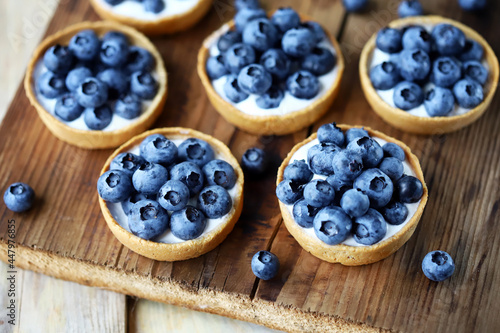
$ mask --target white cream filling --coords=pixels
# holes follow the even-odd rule
[[[228,214],[218,219],[206,219],[206,227],[204,231],[197,239],[203,237],[213,231],[221,225],[228,221],[228,217],[232,215],[235,209],[234,204],[238,195],[239,195],[236,184],[233,188],[228,190],[228,192],[233,202],[233,206]],[[128,223],[128,218],[123,209],[121,203],[115,203],[105,202],[112,216],[119,225],[127,231],[131,233]],[[185,242],[185,241],[173,235],[169,228],[163,234],[152,240],[155,242],[172,244]],[[197,196],[189,199],[188,205],[197,207]],[[127,152],[140,155],[139,144],[132,149]],[[186,140],[183,139],[170,140],[178,146]],[[217,153],[214,158],[224,160],[223,156]],[[170,216],[172,212],[169,211]]]
[[[277,108],[269,109],[261,109],[256,103],[256,99],[260,96],[252,94],[246,99],[239,103],[234,103],[227,98],[224,90],[224,86],[227,80],[228,75],[212,81],[212,84],[216,92],[226,101],[234,106],[240,111],[246,114],[260,116],[282,115],[301,110],[309,106],[315,101],[325,95],[334,83],[338,75],[338,64],[328,73],[318,77],[320,84],[320,89],[318,94],[312,99],[300,99],[295,97],[287,91],[285,91],[284,97],[280,104]],[[220,54],[217,46],[217,42],[222,35],[229,30],[229,26],[225,24],[213,34],[211,39],[204,45],[210,52],[210,56],[216,56]],[[317,45],[329,50],[336,56],[336,51],[333,44],[326,38]]]
[[[370,69],[386,61],[388,61],[395,55],[384,52],[377,48],[375,48],[371,56]],[[394,88],[387,90],[379,90],[375,89],[377,93],[381,98],[385,102],[392,107],[396,108],[393,97],[394,95]],[[431,117],[427,112],[423,102],[421,105],[415,108],[405,111],[410,114],[421,117]],[[457,116],[465,114],[473,109],[462,108],[457,102],[454,107],[445,117]],[[429,82],[423,87],[424,95],[433,88],[436,86],[431,82]],[[434,26],[426,24],[428,25],[422,25],[430,34]],[[483,65],[488,71],[488,64],[486,60],[481,61]],[[462,65],[459,61],[460,66]]]
[[[131,0],[126,0],[119,4],[114,6],[107,3],[103,0],[98,0],[101,6],[114,13],[120,15],[138,19],[148,21],[152,21],[171,16],[184,14],[196,6],[201,0],[164,0],[165,4],[165,8],[159,13],[148,12],[146,11],[142,2]]]
[[[408,216],[402,224],[398,225],[392,225],[387,222],[387,231],[385,236],[379,243],[392,237],[400,231],[410,220],[416,212],[421,200],[420,199],[417,203],[405,204],[408,209]],[[309,149],[313,146],[320,143],[318,139],[315,139],[298,149],[293,155],[290,160],[290,164],[296,160],[303,160],[307,162],[307,154]],[[356,242],[353,236],[349,235],[347,239],[340,244],[356,247],[368,246]],[[313,227],[309,228],[304,228],[297,224],[297,226],[301,228],[305,234],[314,239],[320,241],[316,235]],[[404,174],[416,176],[414,171],[409,164],[407,159],[403,162],[404,170]],[[382,146],[388,142],[379,138],[371,137]],[[293,205],[286,205],[289,213],[293,217]],[[313,179],[326,179],[326,176],[315,174]]]

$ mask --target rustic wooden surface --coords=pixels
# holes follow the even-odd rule
[[[255,302],[270,301],[278,305],[384,329],[413,332],[417,331],[492,332],[500,330],[500,302],[498,298],[500,277],[496,266],[500,265],[499,236],[495,232],[500,221],[499,162],[500,134],[499,98],[495,98],[490,109],[478,122],[463,130],[444,136],[425,137],[406,134],[386,125],[370,109],[361,92],[357,68],[360,50],[370,35],[396,16],[397,1],[372,1],[366,13],[346,15],[338,1],[317,0],[297,1],[264,1],[267,8],[287,3],[318,20],[339,37],[347,62],[342,92],[329,113],[318,124],[334,120],[341,123],[365,124],[405,141],[419,156],[430,191],[430,200],[416,233],[400,251],[384,261],[364,267],[346,267],[322,262],[302,250],[282,225],[274,190],[274,173],[259,182],[249,182],[245,192],[245,210],[237,227],[221,246],[201,258],[179,263],[158,263],[141,257],[122,247],[107,229],[98,207],[94,188],[99,170],[110,151],[90,152],[68,146],[58,141],[46,130],[25,98],[23,88],[19,89],[0,130],[0,189],[17,180],[29,182],[42,199],[30,213],[16,215],[0,207],[0,238],[5,243],[6,221],[14,216],[18,222],[17,240],[21,246],[75,261],[156,279],[171,279],[196,292],[209,290],[224,294],[241,295]],[[217,0],[211,12],[195,29],[174,37],[157,38],[153,40],[164,56],[171,80],[169,101],[156,127],[178,125],[195,128],[215,136],[228,144],[238,158],[248,146],[260,145],[272,154],[275,168],[293,145],[317,127],[284,137],[257,137],[238,131],[218,116],[208,102],[195,71],[196,52],[203,38],[231,16],[229,0]],[[423,1],[426,11],[460,20],[477,30],[489,41],[496,53],[500,55],[500,43],[497,39],[500,4],[491,0],[489,10],[480,15],[466,14],[459,9],[456,1],[437,2]],[[447,250],[454,258],[458,267],[453,277],[442,283],[434,283],[426,279],[420,271],[420,261],[427,252],[436,249]],[[255,280],[248,264],[254,252],[268,247],[279,256],[283,266],[278,279],[266,282]],[[48,30],[49,34],[69,24],[96,17],[85,0],[60,6]],[[50,265],[45,272],[51,274]]]

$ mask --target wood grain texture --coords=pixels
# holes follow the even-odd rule
[[[268,9],[287,3],[315,18],[340,38],[347,65],[346,73],[339,97],[328,114],[311,129],[327,121],[352,124],[365,124],[406,142],[419,156],[430,191],[430,200],[419,227],[408,243],[394,255],[379,263],[362,267],[348,267],[322,262],[302,250],[282,225],[274,189],[274,172],[260,181],[246,182],[244,214],[228,239],[213,251],[197,259],[176,263],[160,263],[141,257],[121,246],[107,229],[98,207],[95,186],[99,170],[110,151],[89,152],[70,147],[58,141],[45,129],[28,104],[23,91],[19,90],[0,130],[0,162],[0,184],[2,188],[17,180],[26,181],[33,186],[41,199],[31,212],[19,215],[18,241],[23,246],[24,266],[64,278],[212,312],[238,317],[272,326],[274,320],[280,323],[280,328],[298,330],[333,330],[337,329],[366,330],[370,327],[400,331],[453,332],[492,332],[500,330],[500,318],[494,315],[500,310],[499,292],[500,236],[495,232],[500,221],[500,171],[498,167],[500,142],[499,97],[495,98],[489,111],[476,123],[461,131],[444,136],[425,137],[406,134],[388,126],[370,110],[361,90],[357,73],[357,63],[362,46],[372,33],[396,16],[397,1],[372,1],[369,10],[362,14],[345,15],[339,1],[316,0],[298,1],[264,1]],[[152,39],[164,56],[171,80],[170,95],[164,112],[155,125],[191,127],[213,135],[228,144],[238,159],[247,147],[258,145],[270,152],[274,169],[295,143],[305,138],[309,130],[282,137],[256,137],[239,131],[220,118],[208,102],[195,71],[196,53],[204,37],[231,17],[230,0],[217,0],[211,12],[196,28],[176,36]],[[490,2],[490,9],[480,16],[462,13],[455,1],[443,2],[423,1],[426,11],[460,20],[477,30],[489,41],[496,53],[500,55],[500,43],[497,38],[500,3]],[[458,264],[455,276],[442,283],[434,283],[426,279],[420,271],[420,262],[427,252],[436,249],[447,250]],[[254,279],[249,266],[252,253],[268,247],[279,256],[283,266],[278,279],[265,282]],[[60,7],[49,27],[48,34],[83,19],[97,19],[86,1],[76,1]],[[0,207],[0,238],[5,243],[6,222],[13,214]],[[63,267],[78,267],[80,276]],[[212,303],[205,309],[199,301]],[[50,262],[59,264],[60,269],[54,269]]]

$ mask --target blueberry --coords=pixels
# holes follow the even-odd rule
[[[32,206],[35,198],[35,194],[32,188],[27,184],[18,182],[10,185],[9,188],[5,192],[3,198],[5,204],[9,210],[19,213],[29,210]]]
[[[285,95],[284,94],[283,90],[279,89],[281,88],[271,87],[267,92],[261,95],[256,98],[256,104],[262,109],[271,109],[279,107],[279,106]]]
[[[128,82],[127,77],[121,70],[113,68],[109,68],[97,74],[97,78],[102,82],[105,83],[108,88],[108,98],[113,100],[118,98],[121,94],[125,93],[128,89]]]
[[[234,18],[235,26],[237,31],[239,32],[243,32],[248,23],[252,21],[253,20],[260,18],[267,18],[267,14],[266,13],[263,9],[259,8],[243,8],[237,12]]]
[[[387,226],[386,222],[381,214],[377,211],[371,208],[370,208],[366,214],[362,216],[354,218],[354,223],[353,230],[354,238],[356,242],[364,245],[372,245],[379,242],[385,237],[387,230]]]
[[[272,77],[270,73],[266,71],[264,67],[258,64],[251,64],[251,65],[244,67],[240,72],[238,76],[238,83],[241,89],[245,92],[249,94],[256,94],[260,95],[266,93],[272,85]]]
[[[158,83],[154,77],[148,72],[136,72],[132,74],[130,84],[131,91],[139,97],[143,99],[150,100],[154,98],[159,88]]]
[[[103,0],[107,3],[112,6],[118,5],[119,4],[123,2],[124,1],[126,0]]]
[[[66,86],[68,90],[72,91],[76,91],[81,84],[82,84],[84,80],[93,76],[92,72],[89,68],[85,67],[77,67],[79,68],[72,69],[67,75],[65,81]]]
[[[311,99],[318,95],[320,88],[320,83],[317,77],[307,71],[301,70],[296,72],[289,77],[286,82],[287,88],[290,93],[297,98],[302,99]]]
[[[193,197],[201,191],[203,187],[204,181],[204,177],[202,172],[199,166],[191,162],[183,162],[174,166],[170,171],[171,179],[174,180],[178,180],[184,183],[188,187],[190,192],[190,196]]]
[[[220,52],[223,53],[227,51],[231,46],[237,43],[241,43],[242,41],[242,36],[239,32],[230,30],[231,31],[228,31],[220,37],[217,43],[217,46]]]
[[[336,154],[331,161],[334,173],[338,179],[343,180],[341,181],[351,182],[359,176],[363,170],[363,163],[362,156],[359,152],[355,152],[350,150],[343,150]]]
[[[153,138],[143,145],[141,151],[141,156],[149,162],[154,163],[160,164],[167,167],[174,164],[178,158],[178,147],[171,141],[163,136],[158,136]]]
[[[127,62],[128,58],[128,43],[120,39],[109,39],[111,40],[104,41],[101,45],[100,54],[99,54],[101,62],[106,65],[112,67],[118,67],[123,65]]]
[[[234,187],[237,179],[234,169],[227,161],[216,159],[209,162],[203,167],[202,171],[205,177],[207,185],[218,185],[223,187],[228,190]]]
[[[362,192],[358,190],[354,189],[350,189],[344,193],[340,201],[340,205],[344,212],[353,217],[358,217],[362,216],[366,214],[370,206],[370,201],[368,196]]]
[[[293,28],[297,27],[300,23],[300,17],[296,11],[289,7],[282,7],[275,11],[271,18],[272,23],[283,33]]]
[[[268,19],[264,18],[260,18],[252,21],[247,24],[243,30],[242,39],[244,43],[251,46],[256,50],[263,52],[273,47],[278,39],[278,32],[273,24]]]
[[[465,46],[466,40],[465,35],[460,29],[449,24],[437,24],[432,31],[432,36],[436,50],[439,54],[446,56],[453,56],[457,55],[461,53]]]
[[[461,69],[458,63],[453,59],[449,57],[438,57],[433,63],[430,79],[437,86],[446,88],[454,85],[461,77]]]
[[[240,43],[236,43],[230,47],[224,55],[225,59],[225,65],[228,71],[234,74],[238,74],[242,68],[255,62],[256,58],[255,50],[249,45],[244,44]]]
[[[320,240],[329,245],[336,245],[346,240],[350,233],[353,225],[350,217],[341,209],[337,207],[325,207],[318,212],[315,217],[313,223],[314,232]]]
[[[177,237],[183,240],[190,240],[195,239],[202,235],[206,227],[207,221],[205,216],[202,211],[192,206],[188,206],[181,210],[174,212],[171,216],[170,226],[172,234]]]
[[[98,56],[100,48],[100,42],[98,37],[94,31],[90,30],[82,30],[72,37],[69,44],[68,48],[72,51],[73,55],[80,60],[85,61],[90,61],[94,59]]]
[[[308,183],[304,188],[303,192],[304,198],[309,205],[319,208],[324,207],[332,203],[335,197],[335,192],[333,187],[325,180],[315,179]]]
[[[403,223],[407,218],[409,213],[408,209],[405,204],[397,201],[392,201],[387,206],[383,207],[380,211],[384,217],[387,223],[394,225],[399,225]]]
[[[199,194],[197,202],[199,208],[208,218],[213,219],[221,218],[230,212],[233,204],[230,196],[226,189],[220,186],[216,185],[212,185],[204,188]]]
[[[333,187],[335,191],[336,195],[336,201],[335,199],[333,203],[340,204],[340,200],[345,192],[352,188],[353,182],[348,180],[344,180],[340,178],[338,174],[335,174],[330,176],[326,179],[328,183],[330,183]]]
[[[278,49],[269,49],[261,56],[260,60],[260,64],[270,73],[275,77],[280,80],[285,78],[288,76],[290,69],[290,61],[286,54],[282,50]]]
[[[422,270],[426,277],[433,281],[439,282],[448,279],[453,274],[455,269],[455,265],[453,260],[449,254],[443,251],[432,251],[427,254],[424,258],[422,262]]]
[[[365,171],[354,181],[353,188],[360,190],[368,196],[370,200],[371,207],[375,208],[379,208],[383,207],[389,203],[393,195],[394,187],[393,183],[389,177],[379,169],[373,168]]]
[[[144,10],[147,12],[158,13],[162,12],[165,8],[166,5],[164,0],[143,0]]]
[[[360,138],[364,137],[364,136],[368,137],[369,135],[369,133],[365,130],[362,128],[351,128],[346,131],[346,142],[349,143],[354,140]]]
[[[342,2],[347,12],[357,12],[361,11],[365,9],[368,3],[368,0],[342,0]]]
[[[392,181],[396,181],[403,176],[404,171],[404,167],[402,162],[398,159],[394,157],[385,157],[381,162],[379,166],[379,169],[387,175]]]
[[[143,239],[148,240],[154,239],[164,233],[168,229],[169,223],[169,214],[160,206],[158,202],[151,200],[140,200],[132,206],[131,213],[128,217],[128,222],[130,230],[133,234]]]
[[[279,183],[276,189],[276,194],[279,200],[285,204],[289,205],[294,204],[297,200],[302,199],[303,195],[303,185],[293,180],[284,180]]]
[[[66,90],[64,77],[54,73],[47,71],[40,76],[37,82],[37,87],[41,94],[45,97],[51,99],[56,98],[64,94]]]
[[[406,49],[401,52],[400,57],[400,74],[405,80],[410,81],[424,80],[431,71],[431,62],[429,56],[425,51],[418,49]]]
[[[414,203],[418,202],[421,198],[423,194],[423,186],[421,182],[418,178],[409,175],[405,175],[395,183],[395,196],[403,203]]]
[[[364,168],[372,168],[378,166],[384,155],[383,150],[379,143],[375,140],[369,137],[363,137],[352,141],[348,144],[347,149],[352,152],[361,156],[363,163]]]
[[[406,29],[402,37],[402,43],[403,49],[414,50],[418,49],[422,50],[428,54],[431,50],[431,43],[432,39],[430,34],[422,27],[417,26]]]
[[[410,110],[417,107],[421,105],[424,99],[424,95],[422,89],[417,84],[407,81],[403,81],[397,85],[394,89],[393,97],[395,106],[403,110]]]
[[[142,200],[146,200],[148,199],[153,200],[157,197],[153,195],[146,195],[139,192],[134,192],[128,199],[120,203],[124,212],[127,216],[131,214],[132,212],[132,208],[134,204]]]
[[[481,86],[477,81],[467,78],[459,81],[454,85],[453,90],[454,95],[457,102],[461,107],[469,109],[475,108],[477,106],[483,101],[484,97],[483,90]]]
[[[213,148],[206,141],[196,138],[188,138],[183,142],[179,145],[178,150],[180,160],[194,163],[200,167],[202,167],[209,162],[214,159],[215,154]]]
[[[133,194],[134,190],[131,180],[129,175],[123,171],[119,170],[109,170],[101,175],[98,180],[97,185],[97,189],[99,194],[102,199],[109,202],[116,203],[121,202],[126,200]]]
[[[286,167],[283,175],[284,179],[292,180],[296,182],[301,184],[305,184],[309,182],[313,178],[314,174],[309,168],[307,164],[304,160],[295,160]]]
[[[308,164],[311,170],[316,174],[325,175],[329,175],[334,173],[334,169],[332,165],[332,159],[338,154],[341,149],[336,145],[332,143],[325,142],[315,145],[308,150],[307,154],[307,158]]]
[[[70,122],[80,117],[84,110],[84,108],[80,105],[78,103],[75,96],[70,93],[62,96],[58,98],[55,105],[54,110],[55,115],[62,119],[62,120]]]
[[[237,11],[239,11],[245,8],[257,9],[260,8],[259,0],[235,0],[234,3],[235,6]]]
[[[477,11],[485,9],[487,4],[487,0],[458,0],[459,4],[464,10],[471,11]]]
[[[123,118],[128,119],[134,119],[140,116],[142,109],[142,103],[140,99],[136,95],[129,93],[123,95],[116,101],[114,110],[115,114]]]
[[[445,116],[450,113],[453,109],[455,105],[455,101],[452,91],[446,88],[436,87],[426,93],[424,102],[424,106],[427,112],[431,117],[438,116]]]
[[[484,53],[484,50],[480,43],[474,40],[470,39],[466,40],[464,48],[461,54],[458,55],[459,60],[463,62],[474,60],[481,61],[483,57]]]
[[[125,153],[120,153],[111,161],[110,166],[110,170],[119,170],[124,172],[131,177],[134,173],[145,161],[141,156],[136,155],[132,153],[127,152]]]
[[[84,107],[89,108],[96,108],[104,105],[108,99],[108,89],[107,85],[98,79],[93,77],[89,77],[84,80],[76,90],[76,96],[78,103]]]
[[[111,123],[113,115],[112,111],[108,105],[104,105],[94,108],[86,108],[83,113],[84,121],[87,126],[90,130],[102,130],[108,126]]]
[[[117,31],[108,31],[103,35],[102,40],[104,42],[112,40],[119,40],[119,41],[128,45],[129,43],[128,38],[124,33]]]
[[[486,69],[480,62],[476,61],[468,61],[463,64],[463,70],[465,78],[468,78],[476,81],[482,85],[484,86],[488,78],[488,72]]]
[[[241,162],[242,167],[245,172],[251,175],[262,175],[266,171],[268,164],[268,159],[267,155],[264,150],[254,147],[246,150],[242,157]]]
[[[241,89],[239,83],[238,85],[238,80],[237,76],[229,75],[231,76],[228,76],[227,80],[224,86],[224,92],[227,98],[234,103],[239,103],[245,100],[249,97],[249,94],[248,94]]]
[[[301,227],[306,228],[312,228],[314,219],[317,213],[321,209],[312,206],[308,204],[306,200],[303,199],[296,202],[293,207],[293,215],[294,219]]]
[[[45,53],[43,59],[44,64],[46,68],[52,72],[56,73],[63,74],[67,73],[72,67],[74,60],[74,56],[70,51],[68,47],[57,44],[49,48]]]
[[[402,162],[404,162],[406,158],[406,156],[404,150],[398,145],[396,143],[388,142],[383,145],[382,148],[384,152],[384,156],[387,157],[392,157],[396,158]]]
[[[322,143],[327,142],[332,143],[340,147],[343,147],[345,142],[345,138],[344,134],[341,129],[337,126],[335,122],[329,123],[323,125],[318,128],[317,134],[318,140]]]
[[[189,188],[182,182],[178,180],[169,180],[159,189],[158,196],[158,202],[165,210],[170,211],[178,211],[185,208],[187,206],[190,196]]]
[[[206,70],[208,75],[210,79],[214,80],[219,78],[227,74],[228,72],[225,66],[225,60],[223,55],[219,55],[208,58],[206,65]]]
[[[313,31],[305,27],[299,26],[299,27],[288,30],[284,35],[282,39],[282,48],[285,53],[290,56],[295,57],[301,57],[305,56],[310,53],[317,44],[315,35]]]
[[[310,30],[314,34],[316,42],[318,43],[325,39],[326,37],[325,31],[323,29],[319,23],[311,21],[306,21],[301,24],[301,26]]]
[[[153,134],[146,137],[141,143],[139,147],[140,153],[140,154],[143,158],[145,155],[145,151],[146,147],[149,143],[157,138],[161,138],[165,139],[165,136],[161,135],[163,134]]]
[[[387,61],[375,66],[371,69],[369,74],[372,84],[375,89],[384,90],[388,90],[393,88],[401,81],[401,77],[398,69],[396,64],[390,61]]]
[[[131,46],[129,49],[127,62],[125,68],[128,73],[140,72],[145,71],[149,71],[153,69],[155,64],[155,60],[149,51],[143,48],[136,46]]]
[[[401,18],[412,16],[418,16],[423,15],[423,10],[422,6],[418,0],[403,0],[398,7],[398,16]]]
[[[377,48],[384,52],[394,54],[392,53],[397,53],[401,51],[402,47],[402,34],[401,30],[387,27],[380,29],[377,35],[376,42]]]
[[[315,47],[310,54],[306,55],[301,62],[301,68],[310,72],[315,75],[320,76],[326,74],[332,70],[335,66],[336,62],[336,58],[334,54],[329,50],[325,48],[321,47]]]
[[[265,280],[269,280],[275,277],[278,273],[280,265],[279,260],[276,255],[268,251],[258,251],[253,257],[251,263],[251,267],[254,275],[260,279]]]
[[[157,193],[160,189],[168,180],[168,170],[160,164],[145,162],[139,166],[139,167],[134,173],[132,177],[132,182],[134,187],[137,191],[147,195],[152,195]]]

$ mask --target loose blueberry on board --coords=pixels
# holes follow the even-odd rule
[[[90,77],[85,79],[77,89],[76,92],[76,96],[79,104],[87,108],[96,108],[101,106],[105,104],[108,99],[108,89],[107,85],[98,79],[93,77]]]
[[[72,92],[77,90],[79,86],[83,83],[84,80],[93,76],[92,72],[89,68],[81,66],[71,70],[67,75],[65,81],[66,87]]]
[[[384,155],[383,150],[379,143],[375,140],[370,137],[364,137],[352,141],[348,144],[346,149],[349,151],[360,155],[362,159],[364,168],[372,168],[378,166]]]
[[[224,86],[224,92],[227,98],[234,103],[239,103],[245,100],[249,97],[249,94],[248,94],[241,89],[239,83],[238,85],[238,80],[237,76],[236,76],[230,75],[232,76],[228,76],[227,80]]]
[[[413,50],[420,49],[426,52],[427,54],[431,52],[431,43],[432,39],[430,34],[422,27],[416,26],[414,27],[410,27],[406,29],[402,37],[402,45],[403,49]]]
[[[319,76],[326,74],[332,70],[335,66],[336,62],[336,58],[332,52],[328,49],[321,47],[315,47],[311,52],[302,59],[301,64],[301,68],[312,73],[313,74]]]
[[[399,225],[405,222],[406,218],[408,217],[409,211],[406,205],[397,201],[393,201],[384,207],[380,209],[380,213],[382,214],[386,221],[388,223],[392,225]]]
[[[153,200],[140,200],[132,206],[131,212],[128,216],[128,224],[131,232],[135,235],[143,239],[148,240],[154,239],[164,233],[169,228],[169,215],[159,204],[159,203]]]
[[[388,142],[383,145],[382,148],[384,152],[384,156],[387,157],[394,157],[403,162],[405,161],[406,157],[404,150],[398,145],[396,143]]]
[[[452,86],[460,79],[462,74],[461,69],[458,63],[453,59],[449,57],[439,57],[433,62],[432,69],[430,77],[430,81],[434,83],[437,86],[447,88]]]
[[[400,54],[400,74],[405,80],[410,81],[423,80],[427,77],[431,70],[431,63],[429,55],[423,50],[419,49],[404,49]]]
[[[210,161],[214,159],[215,155],[214,151],[210,144],[203,140],[196,138],[188,138],[179,145],[178,150],[178,155],[180,160],[185,161],[191,162],[197,165],[201,168]]]
[[[412,16],[418,16],[423,15],[423,10],[422,6],[418,0],[403,0],[398,7],[398,16],[401,18]]]
[[[484,95],[483,90],[481,86],[477,81],[467,78],[459,81],[454,85],[453,90],[454,95],[457,102],[461,107],[469,109],[475,108],[477,106],[484,100]]]
[[[130,176],[126,173],[120,170],[109,170],[101,175],[98,180],[97,185],[97,189],[99,194],[102,199],[108,202],[117,203],[127,200],[134,192],[134,188],[131,181]]]
[[[463,64],[463,70],[465,78],[468,78],[476,81],[482,85],[485,85],[488,78],[488,72],[486,68],[478,61],[477,61],[471,60],[473,61],[468,61]]]
[[[346,131],[346,143],[350,143],[352,141],[362,137],[368,137],[369,135],[367,131],[362,128],[351,128]]]
[[[163,11],[164,10],[166,5],[164,0],[143,0],[144,8],[146,12],[151,12],[157,14]]]
[[[251,64],[255,62],[256,58],[255,50],[249,45],[241,43],[236,43],[230,47],[224,55],[225,59],[225,65],[228,71],[235,74],[238,74],[242,68]]]
[[[336,245],[346,240],[350,234],[353,226],[351,218],[341,209],[338,207],[325,207],[318,212],[315,217],[313,223],[314,232],[320,240],[329,245]]]
[[[332,159],[339,153],[341,149],[336,145],[328,142],[323,142],[325,143],[320,143],[310,148],[307,153],[307,160],[309,167],[314,173],[327,176],[334,173],[334,167],[332,164]]]
[[[431,117],[440,116],[445,116],[451,112],[454,108],[455,104],[455,99],[450,89],[439,87],[434,87],[426,93],[424,102],[424,106],[427,112]]]
[[[326,37],[325,31],[323,29],[319,23],[312,21],[308,21],[301,23],[301,26],[308,29],[312,31],[315,37],[316,42],[318,43],[325,39]]]
[[[245,8],[249,8],[256,9],[260,8],[259,0],[235,0],[234,3],[235,6],[237,11],[239,11]]]
[[[271,22],[283,33],[293,28],[297,27],[300,23],[300,17],[296,11],[289,7],[282,7],[275,11],[271,18]]]
[[[397,53],[401,51],[402,47],[402,34],[401,30],[387,27],[380,29],[377,34],[376,41],[377,48],[384,52],[394,54],[392,53]]]
[[[203,212],[195,207],[191,206],[187,206],[181,210],[172,213],[171,217],[170,226],[172,234],[177,237],[183,240],[190,240],[195,239],[202,235],[206,227],[207,220]]]
[[[387,61],[373,67],[370,71],[369,75],[372,83],[375,89],[382,90],[388,90],[394,88],[402,79],[400,75],[399,70],[396,64],[390,61]]]
[[[80,117],[84,110],[84,108],[78,103],[74,94],[66,94],[57,99],[54,109],[54,114],[63,120],[70,122]]]
[[[134,154],[129,152],[124,153],[120,153],[111,161],[110,166],[110,170],[119,170],[124,172],[131,177],[134,173],[145,161],[143,157]]]
[[[363,10],[367,7],[368,1],[369,0],[342,0],[342,2],[347,12],[358,12]]]
[[[142,111],[142,104],[140,99],[135,95],[131,93],[128,93],[121,96],[117,100],[115,104],[115,108],[114,110],[115,114],[125,119],[134,119],[140,116]]]
[[[455,269],[455,265],[453,260],[449,254],[443,251],[432,251],[427,254],[424,258],[422,262],[422,270],[426,277],[433,281],[439,282],[448,279],[453,274]]]
[[[307,55],[312,51],[316,44],[316,37],[313,31],[307,28],[301,26],[293,28],[285,32],[281,42],[283,51],[288,55],[294,57],[302,57]]]
[[[352,182],[360,175],[363,170],[363,165],[362,154],[348,150],[342,150],[335,155],[331,161],[333,169],[333,173],[336,177],[338,179],[345,182]]]
[[[47,98],[53,99],[58,97],[64,94],[66,90],[65,81],[64,77],[53,73],[49,71],[47,71],[40,76],[37,82],[37,88],[42,95]]]
[[[293,207],[293,215],[294,219],[301,227],[306,228],[312,228],[314,219],[317,213],[321,208],[314,207],[308,204],[306,200],[303,199],[296,202]]]
[[[193,197],[199,193],[203,189],[204,179],[203,173],[198,165],[194,163],[186,161],[178,164],[173,167],[170,171],[170,175],[172,180],[178,180],[184,183],[188,187],[190,192],[190,196]]]
[[[226,189],[220,186],[216,185],[212,185],[204,188],[199,194],[197,202],[198,203],[198,207],[208,218],[213,219],[221,218],[230,212],[233,204],[232,199]]]
[[[381,162],[379,166],[379,169],[387,175],[392,181],[396,181],[403,176],[404,171],[404,167],[402,162],[398,159],[393,157],[385,157]]]
[[[227,51],[231,46],[237,43],[241,43],[242,41],[242,36],[239,32],[230,30],[223,34],[219,39],[217,43],[217,46],[220,52],[223,53]]]
[[[114,100],[127,91],[129,85],[128,78],[122,70],[114,68],[109,68],[97,74],[97,78],[102,82],[108,87],[108,99]]]
[[[459,4],[464,10],[469,11],[477,11],[485,9],[487,4],[487,0],[458,0]]]
[[[128,42],[121,39],[115,39],[110,39],[102,43],[99,55],[102,63],[108,66],[113,67],[119,67],[125,64],[128,58],[128,51],[129,47]]]
[[[256,98],[256,104],[262,109],[271,109],[279,107],[279,106],[285,95],[284,91],[282,89],[271,86],[271,87],[268,91],[261,95]]]
[[[267,18],[266,12],[263,9],[259,8],[243,8],[237,12],[234,18],[235,26],[237,31],[239,32],[243,32],[248,23],[252,21],[253,20],[260,18]]]
[[[398,84],[394,89],[393,97],[395,106],[403,110],[410,110],[417,107],[421,105],[424,99],[423,91],[420,86],[412,82],[404,81]]]
[[[303,198],[303,190],[304,186],[292,180],[286,180],[286,179],[279,183],[276,189],[276,194],[279,200],[285,204],[291,205],[295,203],[299,199]]]
[[[261,175],[265,172],[268,166],[268,158],[266,153],[262,149],[255,147],[246,150],[242,157],[241,161],[241,165],[245,173],[256,176]]]
[[[433,39],[434,45],[438,53],[444,56],[453,56],[457,55],[462,52],[465,46],[466,40],[465,34],[458,28],[452,25],[448,24],[437,24],[433,29],[431,34]]]
[[[272,77],[270,73],[266,71],[264,67],[258,64],[252,64],[243,68],[240,72],[238,76],[238,83],[241,89],[245,92],[249,94],[256,94],[261,95],[268,91],[272,84]]]
[[[206,70],[209,77],[213,80],[217,79],[227,74],[228,72],[225,66],[225,60],[223,55],[219,55],[208,58],[206,65]]]
[[[5,204],[9,210],[19,213],[29,210],[32,206],[35,198],[35,194],[32,188],[27,184],[19,182],[10,185],[4,193],[3,199]]]
[[[418,202],[421,198],[423,194],[423,186],[421,182],[418,178],[412,176],[406,175],[395,182],[395,195],[401,202],[406,203],[414,203]]]
[[[82,30],[72,37],[68,46],[68,47],[72,52],[74,56],[80,60],[85,61],[89,61],[93,60],[98,56],[100,49],[100,42],[98,37],[93,30]]]
[[[337,126],[335,122],[331,123],[324,124],[320,126],[317,132],[317,136],[318,140],[322,143],[332,143],[340,147],[343,147],[345,142],[345,136],[341,129]]]
[[[145,162],[134,172],[132,178],[132,182],[135,189],[139,192],[143,193],[147,195],[152,195],[157,193],[164,184],[168,181],[169,175],[168,170],[161,165],[155,163]]]
[[[368,196],[361,191],[354,189],[350,189],[343,194],[340,203],[341,208],[349,215],[352,217],[358,217],[362,216],[366,214],[370,206],[370,201]]]
[[[278,273],[280,265],[278,257],[272,253],[268,251],[258,251],[253,257],[251,262],[251,266],[252,270],[256,277],[263,280],[269,280],[275,277]]]
[[[278,39],[278,32],[275,26],[266,18],[260,18],[249,22],[245,27],[242,34],[242,39],[244,43],[251,46],[258,51],[263,52],[273,47],[276,43]]]
[[[178,180],[169,180],[161,187],[158,193],[158,202],[165,210],[170,211],[177,211],[185,208],[188,203],[190,196],[189,188],[182,182]]]
[[[394,187],[393,183],[389,177],[379,169],[374,168],[364,171],[354,182],[353,187],[365,193],[370,198],[371,207],[376,208],[381,208],[389,203],[393,195]],[[400,199],[404,202],[410,202],[406,200]]]
[[[303,194],[304,198],[309,205],[319,208],[327,206],[332,203],[335,197],[335,191],[333,187],[325,180],[315,179],[310,182],[304,187]]]
[[[162,134],[149,140],[142,145],[141,156],[148,162],[160,164],[167,167],[173,165],[178,159],[178,148],[173,142],[166,138]]]
[[[206,183],[209,185],[218,185],[228,190],[234,187],[237,179],[234,169],[227,161],[216,159],[209,162],[203,167],[202,171],[205,177]]]
[[[260,64],[270,73],[275,77],[280,80],[285,78],[288,76],[290,69],[290,61],[287,55],[280,49],[269,49],[261,56],[260,60]]]
[[[377,243],[381,241],[385,236],[387,232],[387,226],[386,222],[381,214],[377,211],[371,208],[370,208],[366,214],[362,216],[354,218],[353,231],[355,241],[361,244],[366,245],[372,245]]]
[[[43,62],[46,68],[50,71],[54,73],[65,74],[72,68],[74,60],[74,56],[68,47],[57,44],[49,48],[45,53],[43,58]]]
[[[154,98],[159,88],[157,80],[148,72],[136,72],[132,74],[130,81],[130,88],[132,92],[143,99],[150,100]]]
[[[111,122],[113,116],[112,111],[108,105],[104,105],[97,107],[93,108],[91,107],[86,109],[83,113],[84,121],[87,126],[90,130],[102,130],[108,126]]]
[[[318,95],[320,88],[320,83],[317,77],[311,73],[305,70],[301,70],[296,72],[289,77],[286,82],[287,88],[290,93],[297,98],[302,99],[311,99]]]
[[[131,214],[132,212],[132,208],[134,204],[142,200],[155,200],[157,196],[153,195],[146,195],[142,193],[138,192],[134,192],[128,199],[120,203],[124,212],[127,216]]]
[[[136,72],[149,71],[153,69],[155,64],[155,60],[149,51],[143,48],[136,46],[131,46],[129,49],[127,63],[125,67],[126,71],[130,74]]]
[[[304,160],[296,160],[288,164],[284,171],[283,175],[284,179],[289,179],[301,184],[305,184],[309,182],[313,178],[314,174],[309,168],[307,164]]]

